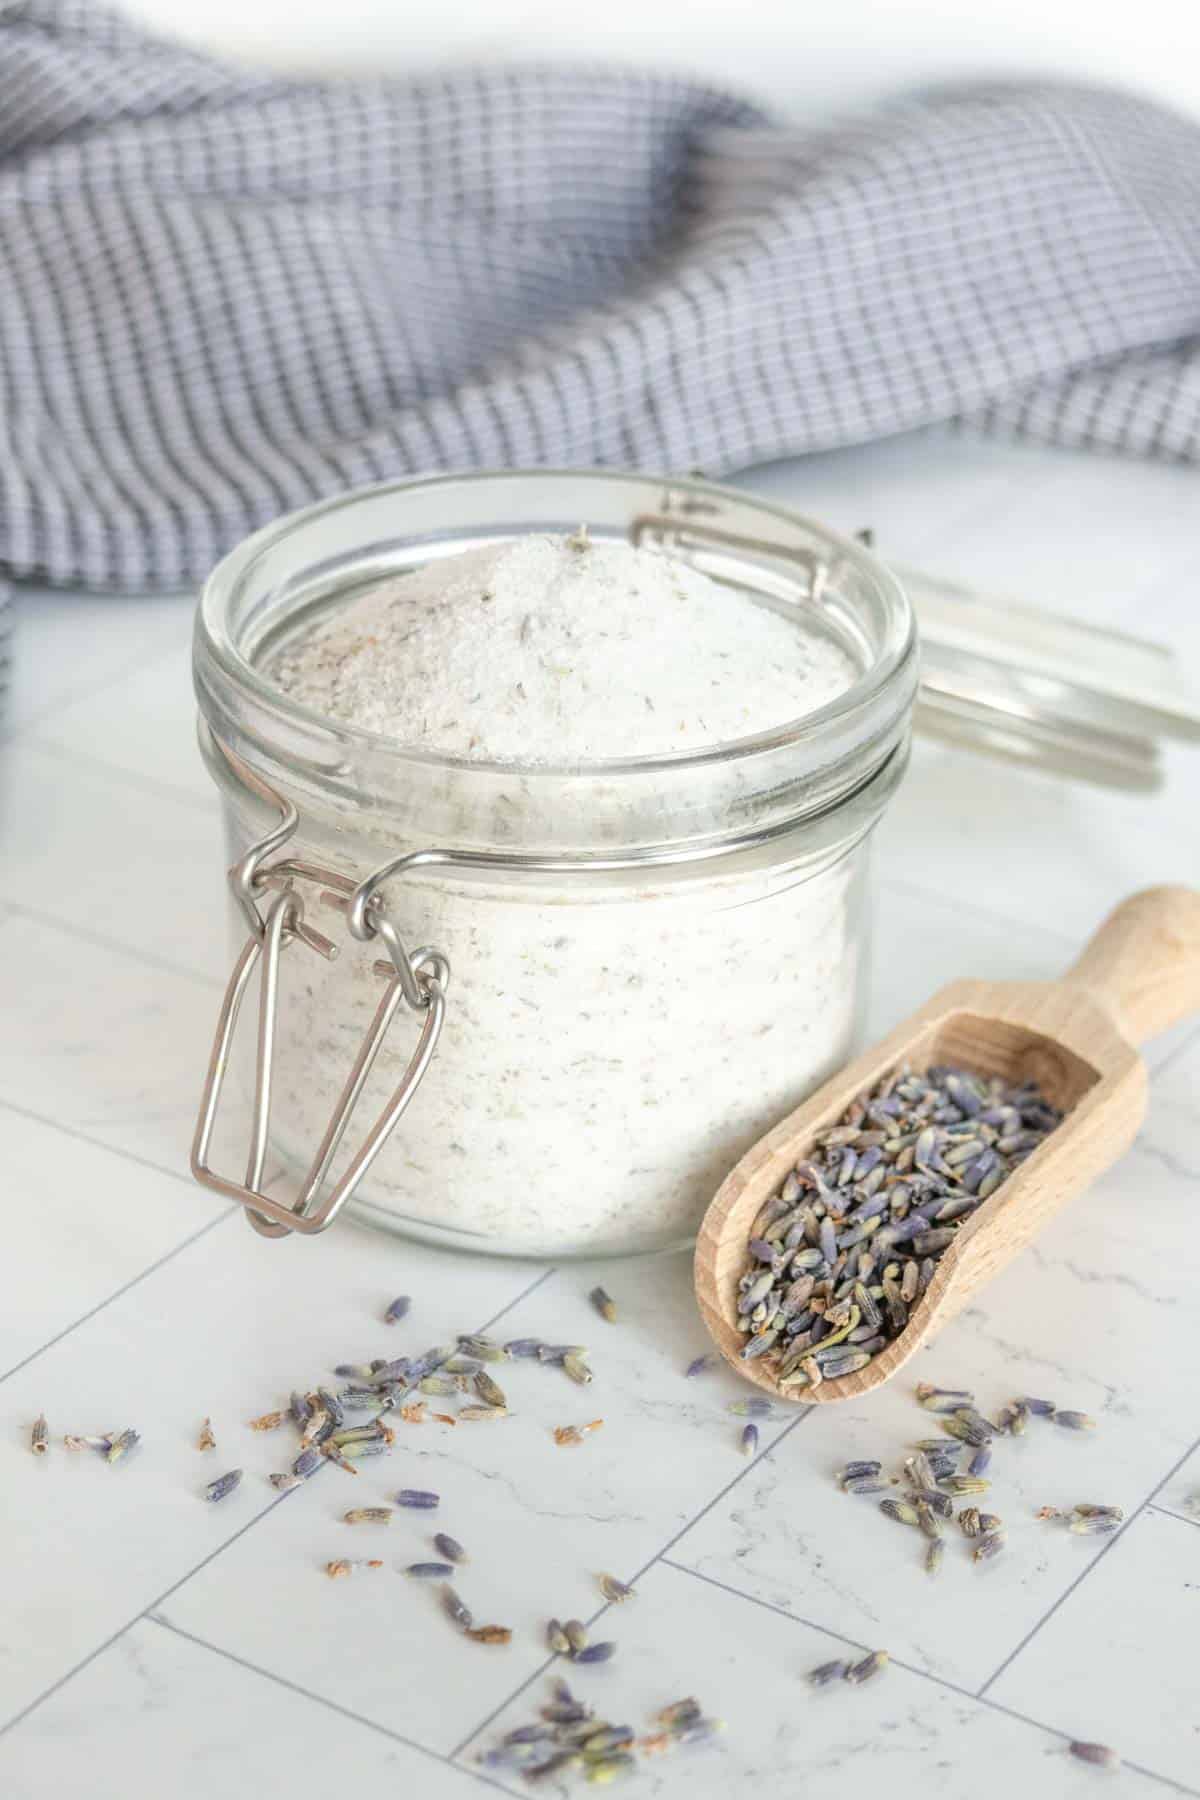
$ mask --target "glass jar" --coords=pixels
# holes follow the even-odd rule
[[[320,1229],[330,1192],[382,1225],[441,1244],[503,1254],[557,1256],[657,1250],[689,1242],[718,1183],[751,1142],[847,1058],[867,984],[867,839],[905,769],[917,665],[913,618],[897,581],[862,547],[794,515],[719,486],[625,473],[537,471],[429,478],[373,487],[290,515],[251,537],[217,566],[201,597],[194,648],[202,749],[221,794],[236,877],[232,920],[241,958],[222,1021],[205,1108],[211,1126],[240,999],[260,955],[272,998],[260,1025],[259,1101],[247,1182],[212,1174],[203,1120],[193,1164],[201,1179],[243,1201],[261,1230]],[[495,540],[576,529],[584,519],[593,537],[635,538],[685,558],[728,587],[731,632],[740,606],[765,605],[842,644],[860,672],[852,688],[819,710],[756,735],[702,750],[655,756],[557,768],[441,758],[327,719],[287,698],[261,672],[263,664],[321,613],[394,574]],[[268,1143],[292,1167],[317,1163],[302,1198],[256,1208]],[[381,1045],[369,1032],[391,996]]]

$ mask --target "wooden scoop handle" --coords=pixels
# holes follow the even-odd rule
[[[1200,1008],[1200,892],[1185,887],[1167,885],[1141,890],[1118,905],[1102,923],[1064,979],[1085,986],[1107,1008],[1128,1041],[1138,1045]]]

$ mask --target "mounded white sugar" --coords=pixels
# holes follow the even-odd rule
[[[700,748],[757,733],[813,711],[851,686],[856,674],[849,656],[829,638],[723,587],[683,562],[617,541],[592,541],[583,530],[566,539],[533,535],[461,553],[382,583],[323,620],[275,660],[270,673],[289,696],[326,716],[424,750],[468,758],[530,764],[585,763]]]

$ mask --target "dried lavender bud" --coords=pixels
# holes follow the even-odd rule
[[[553,1653],[562,1655],[569,1654],[572,1645],[558,1619],[550,1619],[547,1624],[546,1635],[547,1646]]]
[[[685,1378],[693,1378],[711,1369],[717,1361],[716,1357],[706,1354],[696,1358],[690,1363],[685,1371]]]
[[[769,1416],[773,1410],[771,1400],[764,1398],[756,1398],[742,1399],[729,1403],[727,1410],[732,1414],[754,1418]]]
[[[325,1459],[319,1447],[313,1446],[301,1452],[293,1464],[291,1473],[303,1480],[308,1478],[321,1466]]]
[[[565,1373],[575,1382],[580,1385],[589,1385],[593,1378],[593,1374],[580,1353],[570,1352],[563,1357],[562,1364]]]
[[[846,1464],[837,1473],[836,1478],[841,1484],[857,1478],[878,1476],[881,1471],[882,1464],[876,1460],[858,1460]]]
[[[248,1421],[248,1425],[251,1430],[258,1432],[272,1431],[281,1426],[288,1415],[285,1411],[271,1411]]]
[[[930,1541],[927,1548],[925,1559],[925,1569],[928,1574],[933,1575],[938,1573],[942,1565],[944,1554],[944,1540],[940,1537]]]
[[[1000,1553],[1005,1547],[1005,1538],[1003,1532],[992,1532],[980,1537],[972,1553],[974,1560],[978,1562],[990,1559]]]
[[[579,1619],[572,1619],[565,1622],[563,1630],[571,1650],[576,1654],[585,1648],[588,1643],[588,1635],[586,1626]]]
[[[850,1665],[845,1660],[833,1660],[818,1666],[809,1672],[807,1679],[813,1686],[821,1687],[845,1678]]]
[[[1025,1396],[1021,1399],[1020,1404],[1024,1406],[1029,1414],[1037,1416],[1052,1416],[1056,1410],[1056,1403],[1047,1400],[1034,1398]]]
[[[457,1540],[445,1533],[436,1533],[433,1541],[440,1554],[449,1562],[455,1564],[462,1564],[468,1560],[467,1553]]]
[[[906,1502],[893,1499],[885,1499],[879,1503],[881,1512],[895,1521],[906,1525],[919,1526],[919,1515],[916,1508]]]
[[[616,1650],[616,1642],[607,1641],[599,1643],[590,1644],[575,1652],[573,1660],[578,1664],[589,1664],[606,1662],[612,1658]]]
[[[457,1594],[450,1586],[446,1586],[442,1593],[442,1602],[444,1609],[452,1620],[465,1630],[471,1629],[473,1622],[473,1616]]]
[[[495,1408],[507,1408],[507,1397],[499,1385],[481,1368],[473,1377],[474,1390],[485,1405]]]
[[[452,1562],[419,1562],[407,1566],[404,1573],[415,1579],[444,1579],[454,1573],[454,1566]]]
[[[140,1442],[140,1434],[132,1428],[128,1428],[111,1440],[107,1454],[107,1461],[112,1465],[133,1450]]]
[[[751,1457],[757,1452],[759,1440],[758,1428],[752,1423],[745,1426],[741,1433],[739,1442],[742,1454],[747,1457]]]
[[[841,1483],[844,1492],[854,1495],[885,1493],[893,1484],[888,1478],[881,1476],[860,1476],[848,1478]]]
[[[886,1651],[877,1650],[870,1653],[860,1661],[850,1666],[846,1671],[844,1679],[855,1685],[861,1684],[884,1670],[888,1664],[889,1656]]]
[[[472,1640],[489,1645],[508,1645],[512,1638],[512,1629],[493,1624],[480,1627],[467,1628],[465,1635]]]
[[[1121,1520],[1110,1516],[1077,1514],[1069,1522],[1068,1528],[1071,1533],[1079,1535],[1108,1535],[1120,1530]]]
[[[968,1475],[981,1476],[986,1472],[990,1465],[992,1457],[992,1452],[990,1444],[984,1444],[975,1450],[967,1465]]]
[[[1098,1766],[1111,1768],[1119,1765],[1120,1759],[1118,1753],[1109,1747],[1098,1743],[1082,1741],[1072,1741],[1069,1746],[1069,1753],[1079,1759]]]
[[[399,1322],[407,1316],[411,1306],[410,1296],[402,1295],[395,1298],[386,1309],[384,1316],[384,1322],[389,1325]]]
[[[616,1323],[617,1317],[617,1312],[615,1304],[602,1286],[596,1286],[589,1295],[589,1300],[597,1312],[609,1323]]]
[[[542,1346],[541,1340],[533,1338],[510,1340],[503,1348],[506,1356],[511,1359],[529,1359],[536,1358]]]
[[[359,1523],[388,1524],[392,1516],[392,1509],[387,1507],[367,1507],[353,1509],[343,1514],[344,1522],[355,1524]]]
[[[1096,1421],[1088,1415],[1079,1412],[1058,1410],[1053,1415],[1054,1421],[1065,1428],[1075,1431],[1088,1431],[1096,1429]]]
[[[208,1502],[215,1503],[224,1499],[238,1487],[242,1479],[243,1473],[242,1469],[233,1469],[209,1483],[204,1491],[204,1497]]]
[[[396,1503],[399,1507],[426,1510],[435,1509],[439,1503],[439,1497],[436,1493],[421,1490],[401,1489],[395,1496]]]

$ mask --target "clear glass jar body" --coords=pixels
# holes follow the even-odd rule
[[[206,754],[225,801],[232,861],[272,823],[259,795],[237,775],[238,760],[300,812],[288,855],[360,880],[400,853],[434,847],[497,858],[488,868],[417,868],[384,888],[388,912],[406,945],[437,945],[453,972],[436,1060],[354,1201],[373,1220],[430,1240],[493,1253],[556,1256],[647,1251],[687,1242],[722,1176],[749,1144],[844,1060],[854,1040],[867,976],[867,838],[903,771],[916,667],[910,616],[894,583],[860,548],[737,494],[680,483],[673,490],[720,507],[722,529],[790,541],[803,572],[756,569],[753,586],[851,647],[864,676],[847,698],[792,726],[704,753],[563,769],[524,769],[427,757],[327,721],[286,700],[259,674],[259,665],[300,623],[387,573],[495,537],[578,525],[616,536],[660,500],[661,483],[641,476],[530,473],[413,482],[351,496],[270,527],[220,565],[202,602],[195,658]],[[309,1161],[379,999],[378,948],[342,938],[332,964],[297,942],[281,961],[272,1136],[290,1165]],[[399,1077],[412,1047],[413,1024],[397,1018],[362,1099],[363,1128]],[[712,572],[734,578],[724,547]],[[239,948],[247,925],[233,910]]]

